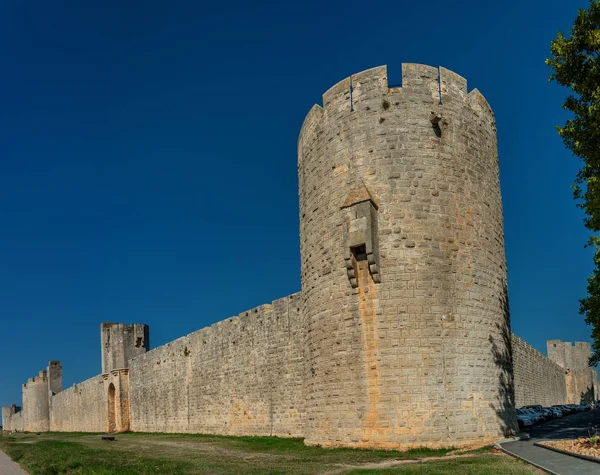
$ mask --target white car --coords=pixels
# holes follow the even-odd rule
[[[517,420],[519,428],[520,429],[533,426],[535,421],[529,413],[525,411],[520,409],[516,409],[517,416]]]

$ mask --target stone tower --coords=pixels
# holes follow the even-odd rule
[[[102,322],[101,327],[102,374],[106,374],[113,370],[128,369],[128,361],[132,358],[148,351],[149,347],[149,330],[147,325],[143,324],[133,324],[129,325],[110,322]]]
[[[130,430],[130,410],[129,361],[133,358],[149,351],[149,327],[145,324],[133,324],[129,325],[110,322],[102,322],[101,328],[102,376],[104,380],[105,398],[106,431],[110,433],[126,431]]]
[[[24,417],[23,422],[25,429],[31,431],[48,431],[50,427],[50,402],[52,396],[62,391],[62,367],[59,360],[51,360],[46,369],[39,372],[38,376],[28,379],[27,383],[22,386],[23,410]]]
[[[401,87],[389,87],[386,66],[366,70],[340,82],[323,94],[323,107],[315,105],[305,119],[298,141],[302,290],[302,309],[307,329],[307,444],[394,448],[412,446],[463,445],[495,439],[516,429],[502,214],[495,119],[489,104],[477,89],[468,93],[465,79],[446,69],[414,64],[403,64]]]

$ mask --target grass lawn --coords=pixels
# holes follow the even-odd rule
[[[117,474],[122,475],[159,474],[367,474],[535,474],[540,472],[525,464],[498,454],[490,448],[457,455],[448,454],[448,450],[415,449],[405,452],[347,449],[327,449],[305,446],[301,439],[289,439],[270,437],[235,437],[204,435],[130,433],[116,435],[118,440],[111,442],[101,440],[100,434],[78,433],[44,433],[40,434],[0,434],[0,449],[20,464],[22,468],[35,475],[74,474],[98,475]]]

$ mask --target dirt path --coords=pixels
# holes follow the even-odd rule
[[[446,461],[450,459],[465,458],[473,457],[472,453],[463,455],[452,455],[448,456],[420,458],[410,459],[411,458],[403,459],[388,460],[380,462],[374,462],[361,464],[343,465],[340,464],[340,468],[332,471],[324,472],[323,475],[333,475],[350,470],[363,469],[377,469],[392,468],[401,465],[442,461]]]
[[[0,474],[5,475],[28,475],[28,473],[21,469],[19,465],[11,460],[4,452],[0,451]]]

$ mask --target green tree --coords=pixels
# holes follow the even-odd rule
[[[591,0],[588,10],[579,10],[569,38],[559,32],[556,38],[551,44],[551,56],[545,63],[553,69],[550,79],[570,89],[571,93],[563,104],[564,109],[573,113],[563,126],[556,127],[566,147],[582,160],[583,164],[577,174],[573,187],[575,199],[586,214],[585,225],[593,233],[587,244],[595,248],[593,273],[588,279],[587,296],[580,301],[580,311],[585,317],[586,323],[592,326],[593,353],[590,359],[590,366],[600,362],[600,234],[600,153],[600,0]]]

